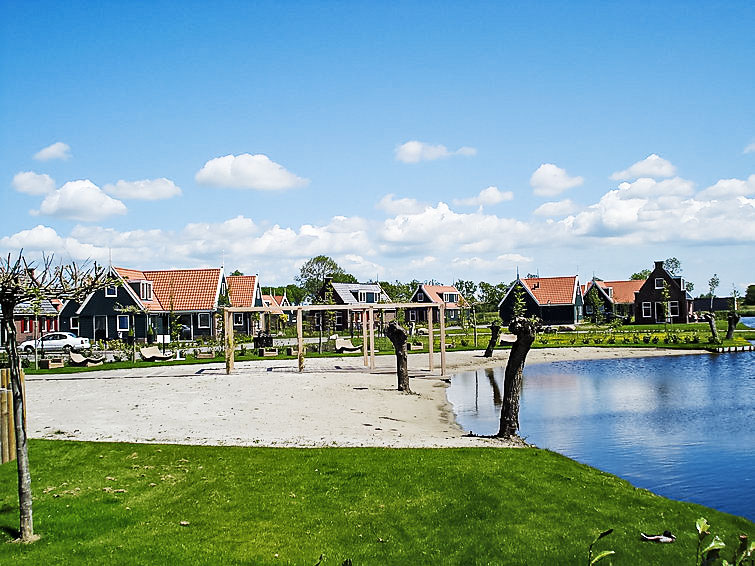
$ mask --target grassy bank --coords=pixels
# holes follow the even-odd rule
[[[694,520],[704,515],[730,548],[740,533],[755,535],[754,523],[692,504],[671,501],[632,487],[629,483],[550,452],[534,449],[291,449],[83,443],[36,440],[30,448],[35,494],[35,529],[43,538],[33,545],[0,544],[0,564],[281,564],[314,565],[323,553],[323,565],[339,565],[349,557],[354,565],[495,564],[585,564],[588,544],[599,531],[614,527],[614,534],[596,544],[596,549],[615,549],[613,564],[693,564],[696,545]],[[14,463],[0,466],[0,528],[10,540],[18,521]],[[658,533],[668,528],[678,536],[675,544],[659,545],[639,541],[639,531]]]

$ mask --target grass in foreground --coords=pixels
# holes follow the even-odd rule
[[[703,515],[731,548],[740,533],[755,534],[755,525],[746,520],[695,505],[667,500],[621,480],[548,451],[533,449],[291,449],[92,443],[35,440],[29,443],[35,495],[35,529],[43,538],[33,545],[0,544],[0,564],[281,564],[314,565],[323,553],[323,565],[340,565],[349,557],[354,565],[497,564],[585,564],[588,544],[599,531],[614,527],[614,533],[596,545],[596,550],[615,549],[613,564],[692,564],[696,553],[695,520]],[[10,541],[18,524],[15,464],[0,465],[0,529]],[[664,545],[639,542],[639,532],[660,533],[667,528],[677,535],[677,543]]]

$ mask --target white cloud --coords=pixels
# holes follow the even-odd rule
[[[746,196],[755,194],[755,173],[746,180],[735,179],[737,178],[719,180],[718,182],[702,191],[697,196],[709,199],[717,199],[729,197]]]
[[[129,182],[122,180],[117,181],[115,184],[106,184],[102,189],[107,193],[115,197],[124,199],[145,200],[151,201],[171,198],[182,194],[180,187],[176,186],[174,182],[166,178],[159,178],[157,179],[148,179]]]
[[[546,196],[550,197],[558,195],[568,189],[582,185],[585,180],[580,176],[570,177],[565,170],[551,163],[543,163],[531,176],[530,181],[534,194],[541,196]]]
[[[493,185],[482,190],[477,196],[465,199],[454,199],[453,204],[463,206],[488,206],[497,204],[504,201],[508,201],[514,198],[513,192],[509,191],[502,191]]]
[[[55,216],[80,221],[96,221],[101,220],[109,216],[125,214],[127,210],[125,205],[121,201],[114,199],[107,195],[98,187],[89,180],[78,180],[65,183],[61,188],[45,197],[38,211],[32,211],[32,214],[39,214]]]
[[[301,178],[288,171],[281,165],[272,161],[265,154],[257,154],[253,155],[246,153],[237,156],[229,155],[208,160],[195,177],[196,181],[203,185],[218,187],[266,190],[279,190],[305,186],[310,183],[308,179]]]
[[[48,174],[38,174],[31,171],[17,173],[13,178],[12,185],[15,190],[22,193],[33,195],[43,195],[48,194],[55,190],[55,182]]]
[[[478,152],[475,148],[465,146],[451,152],[445,145],[434,145],[414,140],[412,140],[400,145],[395,148],[395,156],[396,160],[406,163],[417,163],[421,161],[428,161],[451,157],[455,155],[468,156],[474,156]]]
[[[755,142],[753,142],[748,145],[748,147],[747,145],[743,151],[744,154],[755,153]]]
[[[616,180],[624,180],[635,179],[641,177],[662,178],[675,176],[676,171],[676,167],[667,160],[662,158],[656,154],[651,154],[643,160],[636,162],[628,168],[622,171],[615,172],[611,175],[611,179]]]
[[[39,151],[33,156],[35,160],[46,161],[57,159],[66,160],[71,157],[70,146],[62,142],[56,142]]]
[[[385,211],[386,213],[394,215],[402,213],[418,213],[425,209],[427,205],[411,198],[402,198],[396,199],[394,194],[391,193],[386,195],[377,203],[376,208]]]
[[[561,201],[547,202],[535,209],[534,214],[538,216],[553,217],[558,217],[572,214],[578,210],[578,206],[574,202],[569,199],[566,199]]]

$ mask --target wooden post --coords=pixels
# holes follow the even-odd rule
[[[361,314],[362,323],[363,351],[364,365],[366,368],[369,364],[368,357],[368,347],[367,324],[366,320],[367,316],[367,311],[362,309]]]
[[[446,372],[446,347],[445,324],[445,303],[440,303],[439,316],[440,338],[441,375],[441,376],[445,376]]]
[[[298,308],[296,312],[297,320],[296,324],[297,328],[297,340],[298,350],[297,354],[298,366],[298,371],[303,373],[304,367],[304,355],[303,332],[303,312],[301,308]]]
[[[230,374],[234,370],[235,356],[235,347],[232,321],[233,317],[233,314],[227,310],[224,310],[224,314],[225,346],[226,346],[225,351],[226,374]]]
[[[370,306],[369,311],[369,323],[370,325],[369,330],[370,338],[369,336],[370,344],[370,369],[373,370],[375,369],[375,352],[374,329],[374,308]]]
[[[3,464],[11,460],[11,454],[9,442],[9,435],[13,433],[9,425],[8,398],[10,391],[7,387],[9,379],[9,369],[0,369],[0,447],[1,451],[0,456],[0,463]]]
[[[427,310],[428,330],[429,346],[429,371],[434,371],[434,355],[433,351],[434,347],[433,316],[433,312],[434,312],[432,307],[428,307]]]

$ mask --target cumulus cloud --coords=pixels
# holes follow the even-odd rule
[[[616,180],[625,180],[634,179],[642,177],[659,178],[673,177],[676,172],[676,167],[667,160],[662,158],[656,154],[651,154],[643,160],[636,162],[628,168],[622,171],[615,172],[611,175],[611,179]]]
[[[698,196],[709,199],[716,199],[741,196],[746,196],[755,194],[755,173],[746,180],[742,180],[734,178],[730,179],[723,179],[711,186],[700,192]]]
[[[421,161],[430,161],[444,158],[448,158],[456,155],[467,156],[474,156],[477,152],[476,148],[464,146],[454,151],[449,150],[445,145],[433,145],[415,140],[411,140],[400,145],[395,148],[395,156],[396,160],[406,163],[417,163]]]
[[[565,216],[572,214],[578,210],[578,206],[574,202],[569,199],[566,199],[561,201],[557,201],[547,202],[535,209],[534,214],[538,216],[551,217],[551,218],[556,217]]]
[[[395,194],[389,193],[382,198],[376,205],[377,209],[382,210],[389,214],[393,215],[403,213],[418,213],[425,209],[427,205],[411,198],[395,198]]]
[[[182,191],[173,181],[166,178],[160,178],[156,179],[148,179],[128,182],[123,180],[119,180],[114,184],[106,184],[102,189],[107,193],[113,196],[121,199],[144,200],[152,201],[166,199],[181,195]]]
[[[13,178],[12,183],[13,188],[19,192],[31,195],[43,195],[48,194],[55,190],[55,182],[48,174],[38,174],[31,171],[17,173]]]
[[[70,146],[62,142],[56,142],[38,151],[33,157],[37,160],[43,161],[56,160],[54,159],[66,160],[71,157]]]
[[[558,195],[568,189],[582,185],[585,180],[580,176],[572,177],[563,169],[551,163],[544,163],[533,173],[530,179],[530,184],[535,195],[550,197]]]
[[[219,187],[265,190],[279,190],[306,186],[310,181],[290,172],[264,154],[257,154],[253,155],[247,153],[236,156],[228,155],[209,160],[195,176],[196,181],[202,185]]]
[[[110,216],[126,214],[127,209],[123,203],[105,194],[102,190],[89,180],[77,180],[65,183],[61,188],[47,195],[42,202],[39,211],[32,211],[32,214],[42,214],[80,221],[98,221]]]
[[[502,191],[493,185],[482,190],[477,196],[464,199],[454,199],[453,204],[463,206],[488,206],[497,204],[501,202],[512,200],[514,196],[513,192],[509,191]]]
[[[745,148],[743,151],[744,154],[755,153],[755,142],[751,143],[747,146]]]

